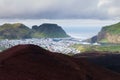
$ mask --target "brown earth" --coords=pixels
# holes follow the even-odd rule
[[[18,45],[4,51],[0,53],[0,80],[120,80],[120,74],[116,73],[101,67],[95,65],[87,62],[85,59],[79,59],[71,57],[58,53],[53,53],[43,49],[42,48],[35,45],[27,44],[29,45]]]
[[[93,63],[100,66],[104,67],[113,71],[116,72],[120,73],[120,54],[118,52],[112,53],[114,52],[110,53],[112,52],[99,52],[96,51],[92,52],[87,52],[76,54],[72,57],[79,59],[84,59],[91,63]]]

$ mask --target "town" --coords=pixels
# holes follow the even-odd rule
[[[80,51],[76,50],[76,49],[71,47],[71,45],[78,44],[82,43],[81,42],[80,40],[72,38],[44,38],[36,39],[38,38],[34,38],[30,39],[24,39],[12,40],[4,39],[6,40],[1,40],[0,43],[0,47],[6,49],[19,44],[32,44],[37,45],[43,48],[52,52],[56,52],[65,54],[72,53],[73,54],[80,53]]]

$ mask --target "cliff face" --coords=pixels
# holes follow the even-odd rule
[[[89,38],[89,42],[93,42],[94,44],[94,42],[105,43],[120,43],[120,21],[119,23],[108,26],[103,27],[96,37],[95,36],[90,39]],[[94,40],[94,38],[95,38],[95,39]]]
[[[45,23],[39,26],[34,26],[33,25],[32,30],[35,32],[31,35],[36,38],[36,37],[39,38],[44,38],[42,37],[47,38],[60,38],[69,37],[66,33],[61,27],[56,24],[53,24]]]
[[[116,34],[111,34],[108,32],[102,32],[102,31],[98,34],[98,38],[97,41],[103,43],[120,43],[120,35]]]
[[[96,36],[94,36],[91,38],[83,41],[93,43],[97,42],[97,38],[98,40],[97,36],[98,38],[97,34]]]
[[[6,23],[8,24],[4,24],[0,26],[0,39],[19,39],[34,38],[62,38],[69,37],[66,33],[62,28],[63,27],[61,27],[56,24],[50,24],[46,23],[48,24],[43,24],[39,26],[33,26],[32,29],[31,29],[23,24],[19,23],[11,24]]]

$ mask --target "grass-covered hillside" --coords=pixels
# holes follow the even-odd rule
[[[25,25],[20,23],[10,24],[7,23],[0,26],[0,39],[19,39],[23,38],[21,39],[27,38],[31,38],[30,34],[31,30],[26,26]]]
[[[34,32],[32,35],[33,37],[37,37],[41,38],[45,37],[46,38],[60,38],[69,37],[66,33],[61,27],[56,24],[50,24],[47,23],[43,24],[39,26],[33,26],[32,29]]]
[[[112,34],[118,34],[116,35],[120,34],[120,22],[109,26],[102,27],[104,28],[102,30]]]
[[[97,37],[98,38],[97,41],[101,43],[120,43],[120,22],[109,26],[107,26],[103,27],[101,31],[99,33]]]
[[[93,42],[106,43],[118,43],[116,44],[120,43],[120,22],[118,23],[107,26],[103,27],[99,33],[98,32],[97,36],[95,36],[90,39],[88,39],[88,42]]]
[[[120,45],[105,45],[101,46],[93,45],[86,45],[76,44],[70,47],[73,47],[82,52],[95,52],[93,51],[102,52],[109,52],[116,53],[120,53]]]
[[[56,24],[48,24],[50,23],[39,25],[41,26],[33,26],[32,29],[31,29],[23,24],[19,23],[11,24],[7,23],[0,26],[0,39],[20,39],[35,38],[62,38],[69,37],[66,33],[61,27]]]

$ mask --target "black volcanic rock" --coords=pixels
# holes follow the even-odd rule
[[[37,30],[39,28],[37,27],[39,26],[36,25],[32,26],[33,31],[34,30]]]
[[[98,36],[96,35],[97,36],[94,36],[91,38],[83,41],[93,43],[97,42]]]
[[[33,37],[37,38],[35,37],[44,38],[42,37],[49,38],[62,38],[69,37],[66,33],[61,27],[56,24],[45,23],[39,26],[36,26],[36,25],[32,27],[32,30],[34,30],[34,34],[33,32],[32,37]]]
[[[18,45],[4,51],[0,53],[0,80],[120,80],[120,74],[112,72],[103,68],[96,66],[93,64],[88,63],[87,61],[83,59],[79,59],[71,57],[58,53],[53,53],[43,49],[41,47],[34,45],[29,44],[27,45]]]
[[[100,66],[102,66],[116,72],[119,72],[120,74],[120,54],[111,53],[107,52],[101,53],[103,52],[88,52],[80,54],[75,54],[74,57],[78,58],[82,58],[83,60],[83,58],[92,63],[96,64]]]

